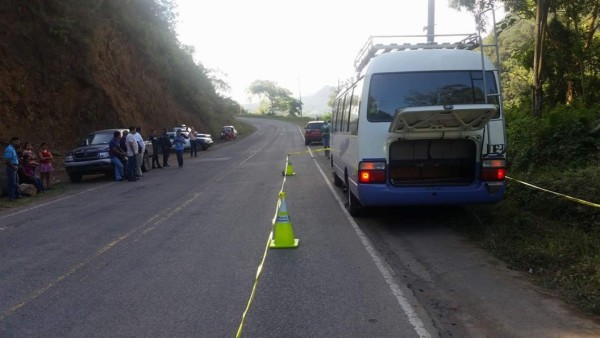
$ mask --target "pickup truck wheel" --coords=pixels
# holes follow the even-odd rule
[[[77,183],[81,182],[82,179],[82,175],[80,174],[69,174],[69,178],[72,183]]]

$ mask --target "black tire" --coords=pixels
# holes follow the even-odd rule
[[[343,185],[343,181],[334,171],[333,174],[334,182],[334,186],[338,187],[342,187]]]
[[[305,145],[309,145],[311,143],[309,141],[305,140]]]
[[[346,208],[349,214],[354,217],[359,217],[363,216],[364,212],[364,208],[363,207],[358,200],[350,190],[351,189],[347,189],[347,193],[346,191],[347,197]]]
[[[351,216],[355,217],[359,217],[363,215],[364,209],[363,207],[358,200],[351,191],[349,187],[348,179],[346,176],[345,181],[345,191],[347,199],[345,205],[346,209]]]
[[[72,183],[77,183],[81,182],[82,179],[82,175],[80,174],[69,174],[69,178]]]

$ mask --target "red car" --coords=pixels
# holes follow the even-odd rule
[[[237,138],[237,131],[234,126],[224,126],[221,132],[221,140],[225,140],[225,141],[229,140],[233,140]]]
[[[305,141],[305,145],[308,145],[314,142],[321,143],[322,143],[322,139],[321,126],[326,122],[322,121],[309,121],[305,129],[304,137]]]

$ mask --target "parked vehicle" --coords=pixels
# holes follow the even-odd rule
[[[122,133],[127,128],[119,128],[115,129],[107,129],[94,132],[86,136],[82,141],[79,147],[67,153],[64,160],[64,165],[71,182],[81,182],[83,175],[104,174],[114,176],[114,165],[110,159],[109,148],[109,143],[114,136],[114,131],[119,131]],[[142,170],[144,172],[148,171],[150,167],[150,162],[147,154],[152,152],[152,143],[146,140],[146,148],[143,159]]]
[[[224,126],[222,129],[221,134],[220,136],[221,140],[227,141],[228,140],[235,140],[237,137],[237,131],[234,126],[230,126],[232,125],[228,126]]]
[[[172,130],[174,133],[178,131],[176,130],[181,130],[183,132],[187,132],[191,131],[192,127],[184,124],[180,125],[182,126],[173,127],[173,130]]]
[[[416,46],[394,42],[387,45],[371,39],[357,59],[357,80],[339,93],[334,102],[331,138],[331,164],[334,169],[334,184],[346,188],[348,211],[353,215],[361,214],[362,207],[406,205],[458,205],[499,202],[503,198],[505,189],[506,151],[504,116],[498,71],[482,52],[473,51],[481,37],[471,35],[453,46],[423,43]],[[377,53],[380,48],[384,54]]]
[[[173,143],[174,137],[177,131],[177,130],[181,130],[183,136],[186,140],[184,147],[184,151],[191,148],[189,137],[189,133],[192,129],[192,127],[182,124],[181,126],[173,128],[173,132],[168,132],[171,143]],[[211,135],[209,134],[198,133],[197,139],[198,145],[202,150],[206,150],[214,143]]]
[[[322,121],[311,121],[306,124],[304,135],[305,145],[308,145],[314,142],[321,143],[322,143],[322,134],[321,129],[322,125],[326,122]]]
[[[214,143],[210,134],[204,134],[198,133],[197,140],[198,144],[201,149],[205,151]]]

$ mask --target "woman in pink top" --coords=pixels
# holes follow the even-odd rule
[[[40,145],[40,149],[38,156],[40,164],[40,172],[42,181],[45,183],[45,190],[50,189],[50,175],[53,171],[53,167],[52,164],[53,158],[52,154],[48,148],[48,146],[45,142]]]

